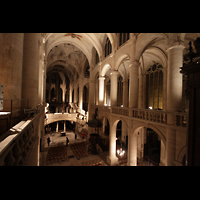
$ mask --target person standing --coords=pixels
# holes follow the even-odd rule
[[[51,142],[50,137],[47,138],[48,148],[50,143]]]
[[[82,136],[82,137],[84,141],[84,136],[85,136],[83,131]]]
[[[68,147],[69,140],[67,136],[66,139],[66,147]]]

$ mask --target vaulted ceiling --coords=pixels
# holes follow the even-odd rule
[[[47,72],[55,68],[55,66],[63,66],[58,68],[63,68],[64,72],[70,77],[74,77],[76,73],[80,74],[82,72],[87,60],[90,66],[94,56],[92,53],[94,48],[101,59],[103,48],[103,43],[106,37],[109,37],[111,43],[114,43],[115,33],[46,33],[44,39],[45,37],[45,49],[47,65]]]

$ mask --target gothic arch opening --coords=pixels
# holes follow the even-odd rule
[[[143,158],[148,161],[148,165],[152,165],[151,164],[155,165],[159,165],[160,161],[160,157],[161,143],[161,139],[155,131],[149,128],[147,128],[144,132],[144,151]]]
[[[127,160],[128,144],[127,145],[128,137],[128,127],[126,123],[123,119],[119,119],[115,121],[111,130],[112,131],[114,131],[110,134],[114,134],[116,139],[116,144],[115,142],[116,147],[115,150],[115,154],[118,158],[120,160],[122,159],[123,161],[123,163],[120,161],[120,164],[125,165],[127,165]]]
[[[165,161],[165,142],[162,137],[157,131],[145,126],[139,126],[139,127],[135,129],[131,135],[129,142],[129,165],[132,166],[155,166],[164,165]]]

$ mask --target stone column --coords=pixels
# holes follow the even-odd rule
[[[94,112],[93,108],[92,110],[92,105],[96,104],[95,103],[95,86],[96,88],[95,81],[94,73],[94,69],[93,66],[90,70],[90,75],[89,90],[89,95],[88,110],[88,120],[92,120],[92,115]],[[88,127],[88,137],[86,138],[90,138],[90,134],[93,132],[93,128],[92,127]]]
[[[110,125],[109,143],[109,156],[107,156],[107,161],[110,166],[115,165],[119,164],[118,163],[118,158],[116,156],[116,126],[112,125]]]
[[[128,150],[129,148],[128,155],[128,166],[137,166],[137,134],[135,133],[131,133],[129,130],[128,143]]]
[[[134,60],[130,66],[130,75],[129,92],[129,108],[137,108],[138,106],[138,68],[140,64],[140,62],[136,60],[135,61]]]
[[[104,82],[105,78],[106,77],[103,76],[99,77],[99,104],[97,104],[102,106],[104,103]]]
[[[138,91],[139,89],[138,94],[138,108],[142,109],[143,107],[143,92],[142,94],[143,90],[143,77],[141,74],[139,77],[139,87]]]
[[[183,46],[173,46],[168,49],[168,65],[167,84],[167,110],[170,111],[178,111],[178,109],[181,109],[182,105],[182,75],[180,72],[180,67],[182,67],[183,61]]]
[[[160,161],[159,166],[165,166],[165,154],[166,156],[165,151],[165,146],[163,140],[161,140],[161,145],[160,149],[161,147],[160,154]]]
[[[77,103],[77,85],[75,81],[74,82],[74,102],[72,103]]]
[[[24,99],[28,99],[28,106],[29,108],[33,108],[37,106],[38,102],[38,78],[39,66],[38,61],[39,57],[38,52],[38,33],[25,33],[24,36],[24,50],[23,65],[23,69],[22,88],[22,98]]]
[[[83,84],[84,78],[82,77],[83,78],[79,78],[79,108],[82,109],[83,107]]]
[[[64,121],[64,132],[66,132],[66,121]]]
[[[143,95],[143,99],[142,102],[143,100],[142,104],[142,108],[145,109],[146,107],[146,74],[142,75],[143,77],[143,90],[142,93]]]
[[[0,47],[1,45],[0,52],[0,84],[4,84],[4,89],[3,98],[6,99],[21,99],[22,76],[23,56],[23,45],[24,33],[1,33],[0,36]],[[21,101],[19,100],[14,100],[12,105],[13,109],[14,110],[18,110],[21,105]],[[3,107],[5,111],[10,111],[11,102],[9,101],[4,101],[3,103]]]
[[[124,80],[123,83],[123,107],[128,107],[128,80]]]
[[[73,87],[70,81],[69,94],[69,103],[73,102],[72,101],[72,95]]]
[[[173,112],[177,112],[182,106],[182,74],[180,74],[180,67],[182,67],[183,59],[183,46],[181,45],[176,45],[178,46],[173,46],[168,49],[168,63],[167,84],[167,111]],[[167,127],[166,142],[167,140],[166,147],[166,165],[169,166],[173,166],[174,164],[175,157],[176,137],[176,130],[171,128]],[[175,123],[175,115],[173,114],[168,114],[167,119],[167,124],[173,126]]]
[[[56,131],[57,133],[59,129],[59,122],[57,122]]]
[[[111,93],[110,91],[111,95],[111,106],[117,106],[117,96],[118,82],[117,78],[118,76],[118,71],[111,71],[110,76],[111,74]]]

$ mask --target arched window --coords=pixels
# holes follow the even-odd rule
[[[84,74],[84,78],[90,78],[90,73],[89,69],[90,71],[90,66],[88,65],[85,69]]]
[[[128,40],[129,40],[129,34],[131,33],[120,33],[119,40],[119,46],[120,46]]]
[[[146,106],[147,110],[148,108],[156,110],[162,110],[163,104],[163,70],[162,72],[163,66],[158,63],[153,64],[148,70],[146,74]]]
[[[99,63],[99,56],[96,50],[96,64]]]
[[[110,41],[108,37],[105,44],[105,57],[107,57],[111,52],[112,54],[112,46]]]

